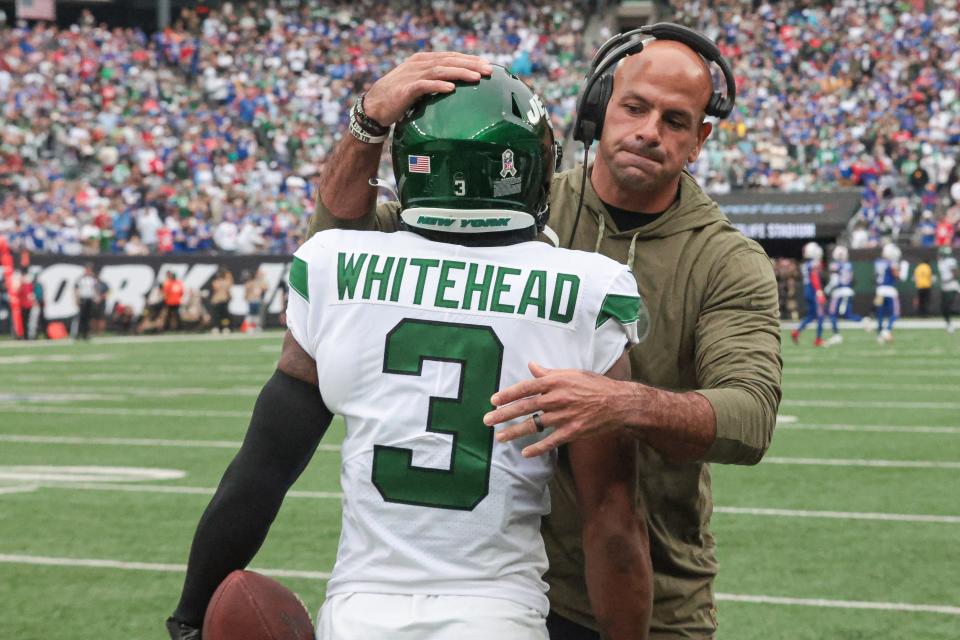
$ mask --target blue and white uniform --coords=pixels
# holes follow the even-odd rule
[[[829,312],[834,333],[838,331],[836,321],[841,317],[859,322],[862,318],[853,312],[853,302],[854,292],[853,288],[854,274],[852,263],[848,260],[832,262],[830,268],[830,281],[827,288],[830,294]]]
[[[806,259],[801,266],[801,271],[803,282],[804,297],[806,304],[806,314],[797,329],[798,333],[802,331],[813,321],[817,321],[817,339],[819,340],[822,336],[824,313],[822,277],[822,267],[819,259]]]
[[[874,268],[876,281],[875,302],[877,317],[877,331],[881,333],[884,329],[883,323],[886,318],[888,323],[886,329],[888,331],[892,330],[894,322],[899,316],[900,312],[899,294],[896,285],[898,279],[897,270],[897,261],[884,257],[880,257],[874,263]]]

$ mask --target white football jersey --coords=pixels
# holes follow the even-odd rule
[[[500,444],[482,421],[494,392],[531,377],[527,364],[533,361],[550,368],[576,368],[605,373],[649,325],[649,317],[638,294],[635,279],[627,268],[601,255],[557,249],[540,242],[481,248],[433,242],[409,232],[385,233],[330,230],[316,234],[296,252],[289,276],[288,328],[301,347],[316,359],[320,391],[329,410],[345,417],[346,433],[342,448],[343,517],[337,560],[327,594],[360,592],[505,597],[547,614],[546,586],[541,577],[548,566],[539,530],[541,517],[550,511],[547,484],[554,470],[555,457],[522,458],[521,449],[543,435]]]
[[[958,264],[956,259],[952,256],[940,257],[937,263],[941,286],[941,290],[946,291],[960,291],[960,284],[957,279],[958,271]]]

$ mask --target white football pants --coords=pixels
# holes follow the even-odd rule
[[[378,594],[374,593],[352,593],[329,596],[321,608],[317,628],[317,640],[491,640],[549,640],[545,619],[539,612],[506,599],[489,597]]]

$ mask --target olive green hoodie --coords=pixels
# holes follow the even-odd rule
[[[717,417],[717,438],[701,462],[673,464],[648,447],[641,444],[640,492],[647,515],[655,579],[655,601],[651,638],[664,631],[684,637],[709,637],[716,625],[711,582],[717,571],[713,537],[709,529],[712,501],[708,462],[756,464],[769,446],[780,398],[781,361],[777,290],[771,263],[761,247],[738,232],[687,172],[682,175],[679,198],[658,220],[632,231],[621,232],[588,181],[581,218],[571,248],[600,252],[631,267],[652,317],[649,337],[630,352],[634,380],[675,391],[696,390],[709,400]],[[594,627],[583,576],[579,521],[569,468],[561,456],[560,469],[551,488],[553,511],[542,527],[551,567],[547,575],[552,610],[581,624]],[[549,225],[566,247],[573,225],[584,170],[580,167],[555,175],[551,188]],[[338,221],[319,203],[310,231],[334,227],[396,231],[398,203],[388,203],[355,222]]]

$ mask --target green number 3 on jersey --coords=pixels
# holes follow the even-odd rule
[[[461,368],[458,398],[430,397],[426,425],[427,431],[453,435],[453,445],[449,470],[413,466],[411,449],[380,445],[374,447],[372,482],[386,501],[440,508],[473,510],[488,494],[494,431],[482,423],[482,418],[492,407],[489,400],[499,387],[504,346],[491,328],[486,326],[404,319],[391,330],[386,339],[384,374],[421,375],[424,360],[459,363]]]

